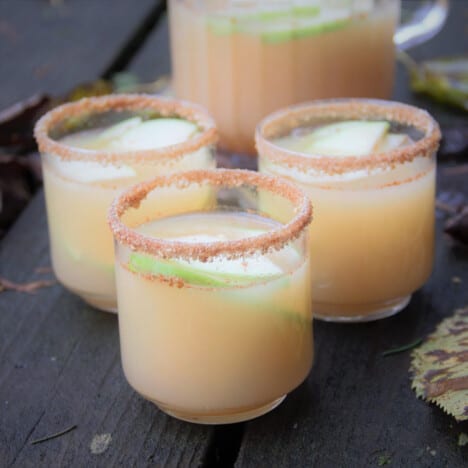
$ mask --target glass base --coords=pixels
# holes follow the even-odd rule
[[[359,304],[353,305],[337,304],[315,303],[313,307],[314,313],[314,318],[325,321],[332,322],[350,323],[374,321],[395,315],[406,307],[410,301],[411,295],[393,300],[380,303],[370,304]]]
[[[150,399],[157,407],[165,413],[177,419],[193,423],[204,424],[224,424],[235,423],[250,420],[263,415],[269,412],[281,404],[286,397],[286,395],[284,395],[279,398],[262,406],[250,408],[243,408],[227,410],[226,412],[212,413],[196,413],[185,410],[181,408],[177,408],[165,405],[157,401]]]
[[[117,304],[115,298],[110,298],[107,296],[103,296],[91,294],[87,294],[70,287],[66,285],[63,286],[74,294],[78,296],[85,302],[95,308],[105,312],[113,313],[117,313]]]
[[[117,314],[117,305],[115,299],[110,299],[105,297],[89,295],[80,295],[81,298],[88,304],[95,308],[105,312]]]

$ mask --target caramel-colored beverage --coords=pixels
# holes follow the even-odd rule
[[[122,362],[126,378],[134,389],[166,413],[180,419],[203,424],[226,424],[252,419],[273,410],[306,378],[312,366],[313,354],[312,307],[308,229],[312,214],[311,204],[305,193],[284,180],[245,170],[217,169],[179,172],[164,178],[158,177],[131,188],[113,202],[108,217],[116,248],[116,277]],[[210,203],[202,211],[189,207],[168,213],[160,208],[168,198],[160,195],[167,189],[175,190],[175,197],[197,192],[209,194]],[[282,212],[276,211],[276,204],[281,204]]]
[[[232,260],[221,257],[209,262],[173,260],[167,262],[153,260],[135,252],[117,265],[117,276],[120,332],[123,365],[126,377],[135,389],[163,409],[180,408],[188,420],[202,414],[211,422],[223,421],[231,413],[241,413],[243,419],[253,409],[265,407],[289,392],[304,380],[311,366],[313,346],[309,265],[292,246],[280,252]],[[264,233],[276,225],[269,219],[243,213],[217,211],[182,215],[159,219],[136,228],[137,232],[163,239],[184,242],[204,242],[231,241]],[[168,282],[168,275],[176,279]]]
[[[45,155],[43,163],[43,174],[51,243],[51,250],[54,272],[63,284],[79,295],[85,295],[89,303],[99,308],[116,310],[116,296],[114,276],[114,253],[112,235],[107,225],[106,214],[111,202],[125,187],[149,177],[172,171],[202,167],[214,167],[214,162],[209,152],[200,152],[189,156],[175,164],[163,167],[153,164],[144,164],[124,166],[101,165],[94,163],[83,163],[78,172],[75,164],[61,161],[51,155]],[[62,144],[84,149],[100,130],[79,133],[61,140]],[[174,204],[202,207],[205,201],[204,197],[198,198],[175,199]],[[81,170],[84,166],[85,173],[91,177],[101,171],[105,177],[95,180],[83,179]]]
[[[114,100],[120,106],[130,106],[148,99],[152,102],[152,98],[137,96],[127,98],[119,96],[107,98],[110,102],[104,117],[100,114],[91,118],[85,114],[84,121],[77,129],[73,129],[75,115],[71,119],[53,135],[45,149],[43,144],[41,152],[53,271],[61,283],[93,306],[103,310],[116,311],[116,295],[114,273],[114,251],[112,234],[106,222],[107,211],[113,199],[127,187],[153,176],[172,173],[179,170],[199,168],[213,168],[215,164],[209,145],[201,146],[194,151],[177,149],[200,136],[202,131],[194,122],[178,117],[159,117],[151,118],[130,109],[123,113],[112,108]],[[179,197],[174,203],[202,208],[207,199],[188,196],[184,199]],[[90,103],[99,106],[99,98]],[[80,103],[69,105],[72,110]],[[169,146],[169,155],[164,153]]]
[[[424,284],[432,271],[434,249],[435,155],[438,139],[438,127],[426,113],[407,106],[376,101],[348,101],[324,102],[310,105],[310,114],[301,116],[308,124],[300,125],[260,146],[259,171],[288,178],[301,187],[309,196],[315,206],[314,221],[310,234],[310,253],[312,261],[312,281],[315,317],[333,321],[366,321],[386,317],[403,309],[408,303],[412,293]],[[343,117],[359,115],[360,109],[367,120],[329,120],[327,114],[343,112]],[[398,112],[405,123],[381,119],[387,113],[397,116]],[[410,124],[411,119],[421,118],[418,129]],[[272,118],[268,121],[277,127],[278,120]],[[306,110],[305,106],[296,108],[298,113]]]
[[[399,2],[395,0],[372,2],[365,1],[349,2],[319,2],[300,4],[289,2],[260,2],[252,3],[176,0],[170,0],[169,7],[174,90],[178,97],[201,103],[208,108],[215,118],[220,132],[222,146],[229,151],[255,154],[253,137],[256,124],[268,114],[281,107],[318,98],[355,97],[388,98],[391,94],[394,72],[394,55],[393,34],[399,18]]]

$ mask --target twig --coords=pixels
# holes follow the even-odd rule
[[[77,428],[76,424],[73,425],[61,431],[44,437],[39,439],[34,440],[29,444],[33,445],[41,443],[61,436]]]
[[[458,212],[458,209],[455,207],[447,203],[443,202],[439,200],[436,200],[436,208],[440,210],[450,214],[454,214]]]
[[[33,293],[42,288],[49,287],[56,284],[56,280],[46,280],[36,281],[25,283],[16,283],[9,280],[5,278],[0,277],[0,292],[6,290],[10,290],[14,291],[19,292]]]
[[[423,339],[424,338],[420,338],[415,341],[406,345],[404,345],[400,347],[387,350],[381,353],[382,357],[386,357],[392,355],[404,352],[405,351],[410,350],[418,346],[422,343]]]
[[[464,164],[462,165],[454,166],[446,168],[443,170],[443,174],[447,176],[454,176],[459,175],[468,174],[468,164]]]
[[[43,267],[38,267],[35,269],[35,273],[42,274],[51,273],[53,271],[51,267],[49,266],[41,266]]]

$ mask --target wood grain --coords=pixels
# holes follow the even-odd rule
[[[169,35],[167,14],[163,14],[156,28],[152,32],[143,46],[135,55],[133,59],[129,65],[128,70],[137,75],[142,82],[151,82],[163,76],[168,76],[171,71],[171,65],[169,49]]]
[[[184,423],[170,418],[135,393],[126,382],[120,363],[117,316],[95,311],[58,284],[31,294],[8,291],[0,292],[0,466],[32,467],[45,466],[198,466],[202,464],[213,434],[213,428]],[[30,95],[39,89],[58,94],[83,81],[96,79],[121,56],[122,49],[139,28],[148,26],[148,14],[159,2],[151,0],[132,2],[125,0],[100,2],[67,0],[55,8],[45,1],[9,3],[0,1],[0,37],[6,30],[10,37],[0,41],[0,58],[11,67],[11,73],[1,75],[0,106]],[[28,206],[0,244],[0,276],[16,282],[24,282],[53,277],[36,271],[38,267],[50,266],[49,249],[44,199],[42,190]],[[33,441],[64,430],[75,424],[75,429],[54,439],[31,445]],[[97,437],[108,442],[100,446],[101,454],[93,444]],[[44,67],[39,77],[37,67]]]
[[[363,467],[371,466],[466,467],[468,447],[457,446],[459,433],[468,433],[468,424],[458,424],[439,409],[417,399],[410,388],[408,372],[410,353],[382,357],[381,352],[410,342],[432,331],[439,321],[453,312],[454,308],[468,305],[468,249],[453,244],[441,229],[445,215],[438,212],[437,251],[434,273],[425,287],[414,295],[411,305],[398,316],[375,323],[356,325],[315,324],[316,360],[310,376],[276,411],[249,423],[214,428],[183,423],[166,416],[131,390],[124,378],[120,363],[116,316],[95,311],[58,285],[32,293],[0,292],[0,466],[32,467],[43,466],[230,466],[244,467],[271,466]],[[45,1],[15,2],[15,10],[0,0],[0,39],[0,58],[12,71],[1,76],[0,107],[41,89],[58,93],[84,80],[96,78],[115,61],[130,36],[136,31],[154,4],[151,0],[103,2],[67,0],[59,7],[52,7]],[[43,193],[38,194],[0,244],[0,275],[21,283],[50,276],[34,272],[37,268],[50,265]],[[147,81],[169,71],[167,20],[163,19],[128,67]],[[463,47],[465,3],[457,0],[447,28],[438,38],[414,51],[416,59],[458,51]],[[400,69],[394,97],[430,109],[435,117],[450,125],[465,121],[461,116],[408,92],[406,78]],[[466,177],[440,174],[439,191],[468,194]],[[31,446],[33,441],[77,424],[77,428],[55,439]],[[92,443],[98,435],[109,442],[101,446],[102,454],[92,454]]]
[[[236,467],[276,466],[342,466],[357,467],[378,466],[388,458],[389,466],[446,467],[465,467],[468,455],[468,446],[460,447],[457,442],[460,433],[468,433],[468,423],[458,423],[435,406],[417,399],[411,388],[408,371],[410,364],[410,352],[383,357],[382,352],[411,342],[430,333],[443,318],[451,315],[456,308],[468,306],[468,248],[454,244],[442,231],[444,214],[438,212],[437,243],[435,267],[429,282],[414,295],[409,307],[395,317],[368,324],[341,325],[315,321],[316,357],[314,366],[309,377],[300,388],[293,392],[277,410],[266,416],[247,424]],[[468,200],[468,187],[463,177],[439,178],[439,190],[463,191]],[[461,282],[453,282],[454,277],[460,278]]]
[[[78,83],[94,80],[107,70],[156,4],[162,3],[156,0],[139,0],[135,2],[128,0],[106,0],[102,1],[86,0],[65,0],[60,2],[23,0],[19,1],[0,1],[0,62],[2,66],[0,101],[0,109],[41,91],[59,95],[69,90]]]
[[[212,433],[211,427],[191,425],[169,418],[136,394],[126,383],[120,364],[117,319],[114,315],[96,311],[58,285],[32,294],[5,292],[0,294],[0,406],[0,466],[71,466],[75,464],[97,466],[118,464],[143,466],[154,462],[159,466],[178,466],[201,465]],[[11,277],[17,281],[30,281],[37,267],[50,264],[43,198],[42,194],[31,203],[0,246],[0,275]],[[96,434],[111,434],[112,440],[107,450],[98,456],[91,453],[90,444]],[[59,438],[35,445],[30,442],[75,424],[77,429]],[[31,246],[27,250],[20,246]]]

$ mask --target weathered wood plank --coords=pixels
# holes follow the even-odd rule
[[[27,466],[67,466],[76,464],[96,466],[120,464],[124,466],[154,464],[161,466],[201,465],[213,430],[209,427],[196,426],[180,422],[166,416],[133,392],[126,382],[120,364],[117,318],[113,315],[96,311],[82,303],[78,298],[57,285],[30,295],[12,292],[0,293],[0,405],[0,465]],[[50,264],[43,197],[41,193],[28,207],[0,245],[0,276],[6,276],[16,281],[29,281],[37,267]],[[90,444],[96,434],[111,434],[112,439],[107,450],[101,454],[91,454]],[[75,424],[78,428],[62,437],[36,445],[30,443],[34,440],[59,431]]]
[[[163,14],[157,26],[150,35],[142,48],[137,52],[129,65],[128,70],[134,73],[140,78],[142,82],[150,82],[162,76],[169,75],[171,70],[171,65],[169,49],[169,34],[167,14]]]
[[[95,311],[58,285],[31,294],[8,292],[0,292],[0,466],[148,466],[198,466],[202,464],[213,432],[211,428],[186,424],[167,417],[133,391],[126,382],[121,369],[116,316]],[[0,106],[29,95],[40,89],[55,93],[60,93],[80,82],[97,78],[121,57],[122,46],[142,28],[148,27],[148,14],[154,17],[154,9],[160,2],[153,0],[143,0],[137,3],[126,0],[102,2],[64,0],[60,6],[52,7],[46,2],[15,2],[15,10],[5,2],[0,2],[0,36],[11,33],[6,42],[0,40],[0,58],[11,67],[11,73],[1,76]],[[41,191],[33,200],[0,244],[0,275],[14,281],[24,282],[51,276],[35,273],[36,268],[50,265],[44,198]],[[92,453],[91,446],[94,436],[110,433],[111,439],[106,450],[99,454]],[[65,429],[76,424],[76,429],[55,439],[31,446],[32,441]],[[44,66],[41,76],[33,75],[39,66]]]
[[[279,408],[265,417],[246,424],[246,430],[236,467],[275,466],[345,466],[354,467],[379,466],[388,457],[390,466],[436,466],[465,467],[468,454],[468,447],[459,447],[457,443],[459,434],[468,430],[468,423],[457,423],[438,408],[417,399],[410,387],[409,374],[410,352],[382,358],[381,352],[412,342],[432,331],[437,323],[457,308],[468,306],[468,249],[454,246],[441,232],[442,219],[438,219],[437,250],[434,272],[430,280],[413,298],[408,308],[395,317],[369,324],[343,325],[315,322],[316,354],[315,364],[309,377],[303,385],[289,396]],[[461,190],[464,183],[460,175],[458,182],[447,178],[439,181],[442,189]],[[461,283],[454,283],[453,277],[461,278]],[[465,195],[468,196],[468,188],[465,184]]]
[[[79,83],[96,79],[105,71],[147,16],[160,2],[156,0],[140,0],[136,3],[129,0],[112,1],[108,0],[98,2],[91,0],[65,0],[58,2],[25,0],[12,2],[0,0],[0,62],[2,66],[0,102],[0,109],[40,91],[44,91],[53,94],[61,94]]]
[[[316,360],[310,375],[300,388],[293,392],[278,409],[264,417],[246,424],[241,447],[236,464],[237,468],[264,466],[286,467],[293,466],[331,466],[356,467],[379,466],[464,467],[468,458],[468,446],[461,447],[457,444],[459,433],[468,433],[468,423],[457,423],[438,408],[416,399],[409,380],[410,352],[382,358],[382,351],[409,343],[431,332],[444,317],[451,315],[456,308],[468,306],[468,248],[454,245],[442,232],[443,215],[438,212],[436,260],[433,274],[423,289],[415,294],[408,308],[395,317],[369,324],[343,325],[315,322]],[[454,0],[446,28],[435,38],[409,52],[415,59],[420,60],[466,52],[467,34],[466,25],[467,5],[464,1]],[[466,125],[466,116],[435,103],[426,97],[412,94],[408,87],[408,78],[405,71],[399,65],[394,93],[394,99],[428,109],[443,126]],[[465,176],[446,176],[439,167],[438,191],[461,192],[468,196],[468,187]],[[453,282],[454,277],[461,278],[461,283]]]
[[[94,311],[57,285],[33,295],[7,292],[0,295],[0,465],[29,466],[118,466],[197,466],[207,461],[207,445],[214,465],[224,459],[218,455],[232,432],[182,423],[165,416],[133,392],[125,382],[120,365],[116,317]],[[400,315],[374,324],[347,326],[316,323],[317,360],[309,379],[274,412],[244,426],[247,430],[236,466],[378,466],[381,456],[390,455],[393,466],[462,466],[467,448],[457,447],[457,435],[468,430],[466,425],[456,424],[438,409],[415,399],[408,382],[409,354],[381,358],[381,351],[402,344],[431,331],[435,323],[459,306],[467,304],[467,251],[452,247],[439,231],[436,269],[428,285],[415,295],[410,307]],[[36,198],[0,245],[0,274],[18,281],[31,280],[35,267],[49,264],[43,194]],[[129,66],[146,81],[168,71],[167,31],[161,29],[153,33],[146,46]],[[106,451],[99,455],[91,454],[90,444],[96,434],[111,434],[112,438]],[[79,425],[75,430],[59,438],[36,445],[29,445],[32,440],[68,427],[73,424]],[[440,189],[463,190],[466,184],[463,178],[441,177]],[[424,106],[427,100],[415,101],[399,88],[396,97]],[[233,438],[240,438],[241,425],[232,431]],[[206,443],[220,434],[219,445]],[[451,282],[452,275],[462,278],[462,284]]]
[[[410,56],[419,62],[426,60],[459,55],[467,53],[468,33],[466,26],[468,14],[468,3],[464,0],[451,0],[449,14],[447,22],[441,32],[430,40],[408,51]],[[393,98],[399,101],[410,103],[419,107],[427,109],[430,113],[436,115],[441,126],[466,125],[466,115],[461,112],[457,112],[435,102],[431,99],[423,95],[413,94],[409,88],[408,83],[408,74],[402,65],[398,63]]]

